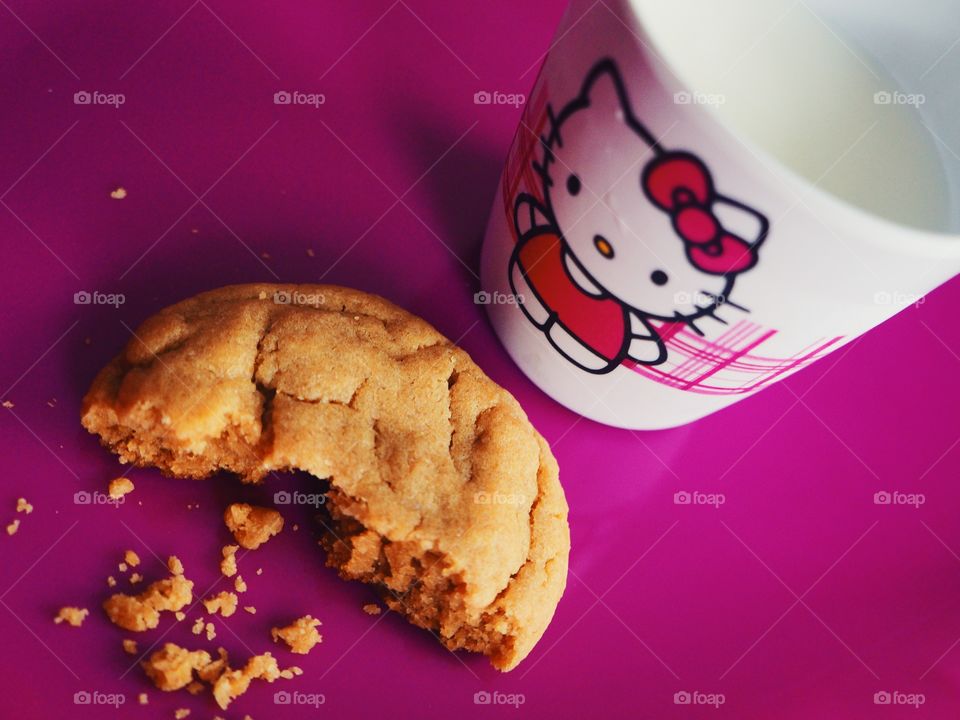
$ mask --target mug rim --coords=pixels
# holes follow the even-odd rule
[[[864,242],[880,244],[887,249],[899,254],[932,256],[938,258],[960,259],[960,230],[951,232],[924,229],[886,218],[859,206],[814,183],[758,145],[752,138],[744,136],[711,107],[691,104],[683,107],[683,112],[692,112],[707,118],[737,143],[745,147],[754,158],[789,187],[800,188],[795,194],[804,199],[812,198],[842,216],[849,224],[872,225],[877,232],[872,232],[868,226],[862,234]],[[671,84],[676,86],[676,92],[696,93],[696,88],[673,69],[662,46],[645,27],[639,5],[635,0],[616,0],[632,25],[631,30],[640,42],[640,51],[654,55],[656,59],[649,64],[652,71],[669,90]],[[809,213],[822,223],[817,213]],[[911,252],[904,253],[905,246]]]

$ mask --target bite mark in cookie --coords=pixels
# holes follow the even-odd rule
[[[178,477],[203,477],[224,469],[252,483],[273,472],[303,470],[329,483],[327,498],[332,521],[325,541],[329,563],[345,577],[376,585],[387,606],[435,633],[448,648],[481,651],[501,670],[510,670],[528,654],[548,625],[566,583],[569,542],[567,508],[553,455],[511,395],[487,378],[467,355],[423,321],[377,297],[337,287],[252,285],[223,288],[185,301],[148,318],[122,353],[100,373],[83,403],[83,424],[126,462],[153,466]],[[277,294],[315,299],[308,305],[273,302]],[[483,502],[484,498],[509,498],[510,502]]]

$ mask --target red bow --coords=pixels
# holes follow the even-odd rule
[[[671,216],[673,227],[685,244],[688,257],[694,266],[706,273],[721,275],[746,271],[757,262],[756,246],[725,230],[711,210],[713,203],[716,199],[709,171],[697,157],[685,152],[663,153],[645,168],[642,179],[643,189],[652,202]]]

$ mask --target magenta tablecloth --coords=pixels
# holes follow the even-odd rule
[[[229,710],[229,717],[509,717],[780,718],[956,717],[960,710],[960,488],[960,381],[959,283],[954,282],[829,359],[750,400],[686,428],[635,434],[579,419],[538,391],[508,360],[474,299],[480,237],[519,108],[473,104],[478,90],[527,93],[563,8],[563,2],[223,2],[10,2],[0,7],[0,170],[4,353],[0,372],[3,473],[0,520],[10,522],[19,495],[36,505],[13,538],[0,533],[0,679],[3,717],[116,717],[105,696],[123,695],[128,715],[169,718],[178,706],[210,718],[216,711],[209,696],[163,695],[149,684],[98,607],[125,548],[138,551],[148,580],[163,574],[159,559],[177,553],[201,594],[217,581],[216,557],[228,536],[219,516],[229,498],[268,499],[276,488],[310,489],[309,477],[244,489],[228,476],[205,482],[172,481],[144,469],[130,473],[138,488],[121,508],[74,502],[74,493],[102,491],[120,467],[77,423],[80,398],[93,377],[149,313],[201,290],[244,281],[334,282],[374,291],[423,316],[465,347],[491,376],[514,392],[558,455],[570,504],[573,545],[568,589],[542,642],[516,671],[501,676],[479,657],[452,654],[393,614],[374,618],[361,611],[372,591],[342,582],[323,566],[309,512],[289,512],[285,533],[240,563],[251,590],[241,599],[260,611],[217,621],[218,639],[237,659],[269,649],[307,672],[292,683],[256,685]],[[324,643],[303,659],[269,641],[269,627],[308,612],[323,620]],[[197,610],[178,628],[169,621],[139,639],[142,651],[163,637],[191,646],[205,644],[188,632]],[[52,615],[65,604],[89,607],[92,614],[80,630],[52,624]],[[922,707],[877,707],[875,693],[922,693]],[[674,504],[674,494],[683,491],[723,494],[720,507]],[[124,294],[122,306],[74,304],[77,291]],[[276,704],[280,689],[324,696],[322,707]],[[475,692],[514,693],[521,709],[474,704]],[[676,703],[682,692],[723,695],[719,710]],[[882,492],[921,493],[922,505],[875,504],[874,494]],[[274,104],[275,92],[300,92],[302,104]],[[89,705],[75,704],[76,692],[101,693]],[[134,708],[139,692],[150,693],[149,709]],[[108,196],[119,185],[129,193],[122,201]]]

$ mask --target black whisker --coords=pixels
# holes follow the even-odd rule
[[[703,337],[705,334],[701,329],[697,327],[693,318],[687,317],[683,315],[676,311],[674,316],[677,321],[682,323],[688,326],[692,330],[700,336]]]
[[[550,127],[550,131],[547,138],[541,138],[548,147],[563,147],[563,143],[560,131],[560,125],[555,114],[552,106],[548,103],[546,110]]]

